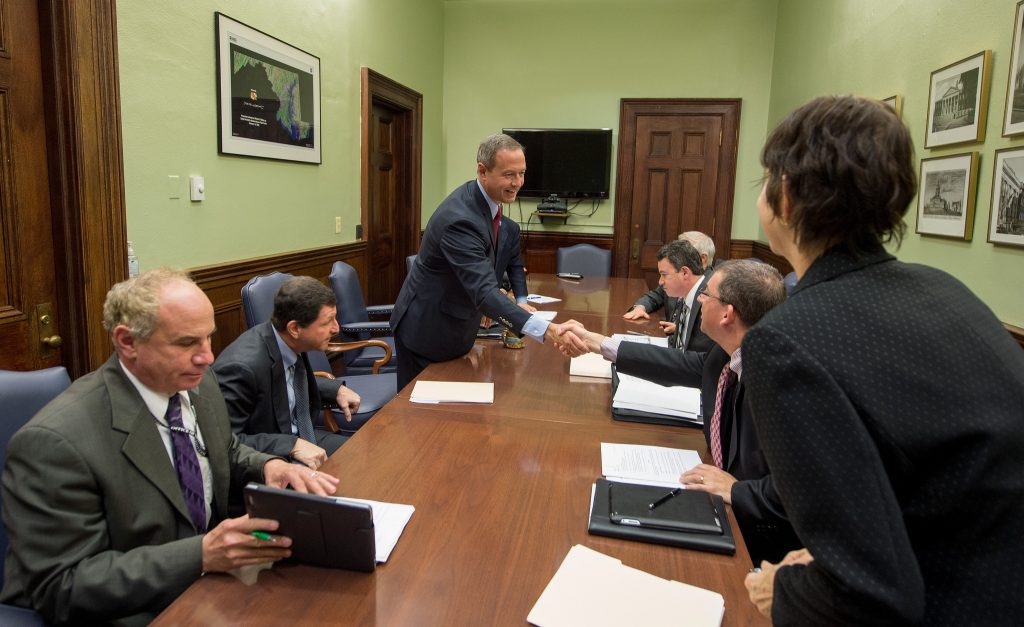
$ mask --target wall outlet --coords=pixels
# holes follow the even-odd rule
[[[181,199],[181,179],[180,175],[167,175],[167,187],[166,191],[169,199]]]
[[[341,232],[341,217],[336,215],[335,220],[335,234],[340,234]]]

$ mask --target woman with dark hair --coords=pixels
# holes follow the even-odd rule
[[[826,97],[814,100],[789,115],[769,136],[762,154],[766,180],[758,204],[759,218],[773,250],[790,261],[799,279],[790,297],[747,333],[742,346],[747,393],[763,449],[788,517],[806,549],[747,577],[751,600],[778,625],[881,624],[1020,625],[1024,616],[1024,354],[992,312],[959,281],[936,269],[897,261],[882,245],[903,238],[905,212],[916,191],[913,150],[909,132],[892,110],[875,101],[852,97]]]

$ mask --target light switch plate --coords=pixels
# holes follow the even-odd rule
[[[205,184],[204,177],[194,175],[189,177],[190,181],[190,197],[192,201],[201,201],[205,199]]]

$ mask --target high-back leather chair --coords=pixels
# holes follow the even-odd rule
[[[353,433],[364,424],[386,403],[396,396],[397,390],[396,373],[387,373],[347,376],[343,377],[345,385],[357,393],[361,398],[359,412],[353,415],[349,423],[339,409],[325,413],[325,426],[328,430],[349,434]],[[249,280],[241,290],[241,296],[246,325],[250,328],[271,319],[273,311],[273,302],[278,290],[293,275],[277,272],[256,276]],[[330,363],[324,352],[310,350],[307,354],[311,366],[318,376],[332,377]],[[328,350],[335,353],[369,346],[386,347],[385,343],[373,339],[347,343],[331,343]]]
[[[582,243],[571,246],[558,248],[556,254],[556,272],[571,272],[578,273],[586,277],[609,277],[611,273],[611,252],[586,243]]]
[[[333,264],[329,277],[329,282],[337,300],[337,320],[340,328],[339,339],[344,342],[367,340],[373,338],[387,343],[391,350],[392,359],[380,368],[380,372],[397,372],[397,363],[393,357],[395,353],[394,339],[387,319],[393,311],[394,304],[384,305],[366,306],[356,270],[350,265],[342,261],[338,261]],[[346,372],[354,375],[370,373],[374,363],[384,357],[384,350],[376,346],[370,346],[360,349],[347,351],[342,355]],[[382,318],[375,321],[370,320],[371,315]]]
[[[65,367],[54,367],[37,371],[21,372],[0,370],[0,467],[4,465],[6,447],[11,436],[34,416],[41,408],[58,395],[70,385],[70,380]],[[33,627],[45,625],[40,616],[32,610],[6,605],[0,605],[0,624],[15,627]],[[6,528],[0,524],[0,556],[5,555],[8,544]],[[0,571],[0,587],[3,583],[3,573]]]

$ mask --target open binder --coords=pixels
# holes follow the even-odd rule
[[[651,503],[667,492],[666,488],[613,482],[598,478],[595,487],[588,531],[592,534],[669,545],[731,555],[735,553],[735,541],[723,499],[716,495],[708,494],[713,513],[721,527],[721,533],[708,532],[707,530],[695,531],[672,530],[632,524],[621,524],[612,521],[613,508],[610,497],[613,484],[616,498],[620,500],[628,495],[635,509],[635,503]],[[707,528],[707,512],[700,512],[699,506],[694,511],[694,528]],[[681,508],[678,512],[684,512],[687,508]]]

